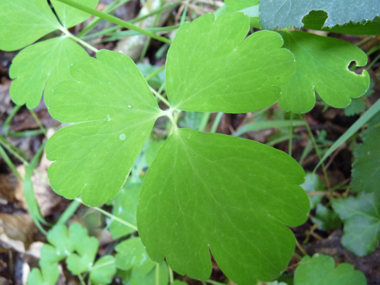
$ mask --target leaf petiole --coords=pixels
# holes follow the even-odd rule
[[[86,42],[77,37],[69,32],[66,28],[62,27],[60,29],[65,35],[67,37],[79,43],[85,47],[96,53],[100,51]]]

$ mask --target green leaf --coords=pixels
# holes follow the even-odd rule
[[[276,1],[270,0],[260,1],[260,17],[262,28],[267,29],[282,28],[294,26],[299,28],[303,26],[302,20],[311,10],[320,10],[324,11],[329,15],[323,26],[332,27],[336,25],[342,25],[351,22],[356,23],[364,21],[373,20],[376,16],[380,16],[380,3],[369,0],[355,1],[357,0],[347,0],[342,3],[340,0],[320,0],[316,1],[302,0],[282,0]]]
[[[359,98],[355,99],[352,99],[351,104],[347,106],[344,110],[345,115],[348,116],[353,116],[359,114],[365,109],[366,105],[365,101],[363,99]]]
[[[225,0],[226,6],[226,12],[242,12],[249,16],[250,21],[252,26],[256,28],[260,28],[259,6],[259,0]]]
[[[301,185],[300,185],[306,192],[310,192],[323,191],[324,187],[324,186],[318,175],[314,173],[307,173],[305,177],[305,182]],[[314,209],[321,201],[323,197],[323,195],[317,195],[313,196],[308,196],[310,203],[311,209]]]
[[[76,253],[72,253],[67,257],[66,261],[68,269],[75,275],[77,275],[91,270],[96,255],[98,250],[99,244],[97,238],[93,237],[88,237],[86,229],[86,235],[77,236],[71,235],[70,237],[73,241],[73,247]],[[78,228],[81,227],[78,223]]]
[[[130,169],[140,152],[153,127],[156,118],[160,116],[161,112],[146,82],[130,58],[122,54],[101,49],[97,54],[97,59],[90,58],[78,61],[71,68],[71,74],[76,81],[66,81],[56,86],[53,91],[53,95],[45,99],[46,103],[53,118],[68,123],[76,123],[57,131],[48,142],[46,148],[47,158],[55,162],[51,165],[48,172],[52,188],[59,194],[69,199],[73,199],[80,194],[83,201],[86,205],[92,206],[99,205],[114,197],[123,185]]]
[[[41,270],[37,268],[33,268],[29,275],[28,274],[27,284],[30,285],[36,285],[34,284],[43,285],[50,285],[54,284],[58,281],[59,275],[59,271],[58,264],[54,263],[40,262]]]
[[[258,280],[272,280],[286,268],[295,247],[295,240],[293,234],[286,226],[298,226],[307,219],[310,204],[305,192],[297,185],[303,182],[304,174],[303,169],[285,153],[256,142],[219,134],[204,133],[188,129],[178,129],[169,138],[161,148],[143,183],[137,215],[139,233],[150,257],[158,263],[165,258],[169,265],[177,272],[197,279],[206,280],[211,272],[210,250],[222,271],[237,284],[254,284]]]
[[[150,259],[143,244],[142,243],[140,238],[132,238],[124,241],[118,244],[115,248],[117,252],[116,257],[115,255],[116,261],[116,266],[123,270],[128,270],[133,269],[138,271],[138,275],[145,275],[149,273],[153,268],[155,266],[155,262]]]
[[[205,14],[192,22],[182,24],[168,52],[166,72],[167,84],[167,93],[172,107],[186,111],[243,113],[260,109],[270,105],[277,101],[280,95],[279,85],[284,83],[291,77],[294,67],[294,57],[288,50],[280,48],[283,44],[282,38],[276,33],[268,31],[257,32],[245,39],[249,29],[248,17],[241,13],[226,13],[221,15],[215,20],[213,14]]]
[[[282,94],[278,104],[286,111],[291,111],[297,113],[305,113],[309,111],[314,107],[315,101],[315,91],[328,104],[337,108],[343,108],[350,104],[351,97],[355,98],[359,97],[365,93],[369,87],[370,80],[368,72],[364,70],[362,74],[357,74],[349,70],[348,67],[351,61],[356,61],[358,66],[364,66],[367,61],[367,57],[365,53],[357,47],[347,42],[337,39],[328,37],[324,37],[300,31],[286,31],[280,32],[283,37],[285,42],[284,46],[294,53],[296,60],[296,71],[290,80],[281,86]]]
[[[67,37],[59,37],[37,43],[22,50],[13,60],[10,70],[10,77],[15,80],[11,83],[10,92],[11,98],[16,104],[21,105],[26,104],[29,109],[36,108],[40,101],[43,92],[45,89],[45,96],[49,96],[51,91],[52,86],[57,84],[58,82],[71,79],[69,71],[70,65],[80,59],[88,57],[88,55],[84,49]]]
[[[350,22],[343,25],[337,25],[331,28],[324,27],[324,23],[325,23],[328,16],[326,12],[322,11],[312,11],[301,20],[304,24],[303,29],[307,29],[322,30],[327,32],[348,34],[357,35],[376,35],[380,33],[380,20],[378,17],[371,21],[366,22],[362,23],[354,23]]]
[[[70,255],[75,251],[75,245],[79,240],[87,238],[88,236],[87,230],[77,223],[70,224],[69,230],[67,230],[66,226],[62,224],[55,225],[48,233],[47,238],[51,245],[46,244],[42,247],[41,254],[42,259],[51,262],[58,262]]]
[[[344,224],[344,234],[341,241],[343,246],[354,253],[359,256],[364,256],[372,252],[377,247],[380,237],[380,194],[378,191],[371,193],[364,193],[355,198],[353,197],[337,199],[332,201],[332,205],[334,210],[340,217]]]
[[[137,272],[134,270],[132,270],[130,282],[130,285],[142,285],[140,284],[149,285],[167,285],[169,280],[168,279],[168,271],[167,266],[165,262],[161,262],[159,265],[158,271],[157,273],[157,268],[154,269],[147,274],[145,275],[141,275]],[[158,282],[156,282],[156,274],[158,274]]]
[[[0,38],[0,50],[11,51],[20,49],[34,42],[43,36],[61,27],[57,19],[50,8],[46,0],[14,0],[10,1],[6,0],[0,0],[0,25],[1,29]]]
[[[314,217],[315,218],[312,218],[313,223],[318,223],[319,221],[320,225],[319,224],[318,229],[325,231],[333,230],[334,229],[339,228],[339,227],[341,223],[338,215],[332,210],[325,206],[321,204],[318,204],[316,209],[316,213]]]
[[[339,265],[335,268],[335,262],[332,257],[320,254],[316,254],[312,257],[306,256],[302,258],[301,263],[297,268],[295,272],[294,281],[294,285],[318,285],[323,284],[346,285],[366,285],[366,279],[363,273],[359,270],[355,270],[353,265],[347,263],[343,263]]]
[[[106,255],[97,260],[90,272],[90,279],[92,284],[97,285],[103,284],[107,284],[111,283],[113,276],[116,272],[115,260],[113,256],[109,255]]]
[[[365,131],[361,134],[362,140],[363,138],[363,143],[357,147],[354,153],[355,155],[355,159],[352,170],[352,180],[351,184],[353,192],[372,192],[379,191],[380,177],[380,150],[379,146],[380,138],[380,125],[371,123],[371,121],[375,120],[380,117],[380,115],[376,115],[369,123],[369,129]]]
[[[60,21],[65,28],[70,28],[86,20],[86,19],[91,15],[75,8],[55,0],[53,0],[51,1]],[[99,0],[79,0],[81,1],[76,1],[74,2],[78,2],[83,5],[87,6],[91,8],[96,8],[97,4],[98,4]]]
[[[136,218],[136,213],[139,194],[140,192],[141,184],[137,183],[127,183],[126,187],[122,188],[118,195],[114,201],[113,211],[113,215],[134,225],[137,225]],[[120,223],[120,222],[113,220],[110,224],[109,229],[111,233],[113,238],[116,239],[134,232],[135,230]]]

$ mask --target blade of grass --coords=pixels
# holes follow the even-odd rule
[[[22,107],[24,105],[16,105],[13,109],[11,113],[7,118],[4,123],[3,128],[4,130],[4,132],[8,137],[9,129],[11,121],[13,118]]]
[[[95,16],[121,26],[122,27],[140,32],[141,33],[157,40],[167,43],[171,43],[171,40],[168,39],[157,35],[153,33],[141,28],[115,17],[91,8],[73,1],[69,0],[56,0],[58,1],[68,5]]]
[[[18,159],[25,164],[29,164],[26,160],[25,158],[28,158],[28,155],[17,147],[8,142],[1,134],[0,137],[0,144],[11,153]]]
[[[215,119],[212,126],[210,131],[211,133],[215,133],[219,125],[224,113],[223,112],[219,112],[215,118]]]
[[[203,116],[198,129],[199,131],[203,132],[208,122],[210,117],[210,113],[203,113]]]
[[[380,100],[377,100],[376,103],[371,106],[353,125],[331,146],[319,162],[313,171],[314,174],[315,172],[318,168],[326,159],[328,157],[353,135],[369,120],[378,112],[380,111]]]
[[[238,129],[234,134],[234,136],[240,136],[247,132],[265,129],[275,128],[288,127],[292,126],[294,127],[299,126],[303,126],[307,123],[303,122],[305,121],[297,120],[290,121],[286,120],[277,120],[273,121],[255,122],[247,124]]]
[[[77,36],[78,37],[83,39],[83,36],[90,32],[94,27],[102,21],[102,19],[97,17],[93,19],[90,24],[83,29]],[[131,0],[124,0],[117,3],[119,1],[116,1],[110,4],[107,8],[102,11],[105,13],[110,14],[122,5],[130,1]],[[118,26],[117,27],[118,29]]]
[[[41,145],[38,151],[33,158],[30,164],[25,166],[25,176],[23,181],[24,189],[24,194],[26,203],[31,216],[34,222],[40,231],[46,235],[46,231],[42,227],[41,223],[47,225],[48,223],[46,222],[41,214],[39,206],[35,197],[35,195],[32,180],[32,176],[33,172],[37,165],[44,149],[45,143]]]
[[[58,220],[56,224],[65,224],[75,212],[79,207],[82,204],[74,199],[62,214]]]
[[[2,157],[4,161],[9,167],[16,176],[17,177],[21,180],[19,181],[23,181],[23,180],[20,174],[17,170],[16,168],[2,146],[0,144],[0,157]]]

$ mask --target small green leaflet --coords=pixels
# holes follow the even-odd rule
[[[132,269],[138,271],[138,275],[145,275],[149,273],[155,266],[155,262],[150,259],[143,244],[141,243],[141,239],[138,237],[134,238],[131,238],[117,244],[115,248],[117,252],[116,257],[116,266],[123,270],[128,270]]]
[[[90,275],[90,279],[92,284],[96,285],[107,284],[111,283],[113,276],[116,272],[115,260],[113,256],[109,255],[105,255],[98,260],[97,260],[93,267],[91,268]]]
[[[316,254],[312,257],[306,256],[302,258],[301,263],[297,268],[295,272],[294,279],[294,285],[319,285],[323,284],[340,285],[367,285],[366,279],[363,273],[359,270],[355,270],[353,265],[347,263],[343,263],[339,265],[335,268],[335,262],[332,257],[321,254]]]
[[[69,255],[66,260],[67,266],[70,271],[75,275],[77,275],[89,271],[93,267],[93,263],[95,259],[99,246],[99,242],[97,238],[93,237],[89,237],[86,229],[86,234],[81,237],[75,236],[71,236],[72,239],[74,239],[73,248],[75,252]]]
[[[342,199],[333,200],[332,206],[335,211],[340,217],[344,224],[344,234],[341,241],[343,246],[354,253],[359,256],[364,256],[372,252],[377,247],[380,237],[380,195],[379,191],[371,193],[363,193],[356,197],[340,198]]]
[[[58,281],[59,275],[59,269],[57,263],[41,262],[40,263],[41,270],[37,268],[33,268],[28,277],[27,281],[27,285],[50,285],[54,284]]]
[[[156,274],[160,275],[159,276],[159,285],[168,285],[168,271],[166,263],[162,262],[158,265],[153,261],[149,257],[143,244],[142,243],[140,238],[132,238],[124,241],[118,244],[115,248],[117,252],[116,257],[116,266],[123,270],[131,270],[129,281],[131,285],[138,285],[142,284],[151,285],[157,285],[156,280]]]
[[[355,159],[352,170],[352,180],[351,184],[353,192],[379,192],[380,178],[380,149],[379,145],[380,139],[380,125],[378,121],[380,117],[380,114],[377,114],[369,123],[369,129],[363,132],[361,135],[363,142],[355,151]]]
[[[279,99],[281,89],[278,86],[286,82],[292,75],[294,68],[294,56],[286,49],[282,49],[283,40],[277,33],[268,31],[257,32],[245,39],[249,29],[249,21],[247,16],[242,13],[224,13],[215,20],[214,14],[206,14],[190,23],[184,23],[180,28],[168,52],[166,72],[168,98],[174,108],[187,111],[214,112],[241,113],[257,110],[270,105]]]
[[[380,16],[380,1],[364,0],[359,1],[355,0],[346,0],[343,2],[340,0],[317,0],[313,1],[307,0],[260,0],[260,17],[262,28],[267,29],[284,28],[294,26],[300,28],[303,26],[302,19],[313,10],[321,10],[326,12],[329,16],[323,26],[330,27],[341,25],[351,22],[355,23],[373,20],[376,16]]]
[[[300,185],[306,192],[310,192],[323,191],[324,187],[324,186],[318,175],[314,173],[307,173],[305,177],[305,182],[301,185]],[[314,209],[321,201],[323,197],[323,195],[315,195],[311,196],[307,196],[309,197],[311,209]]]
[[[44,89],[45,91],[45,96],[49,96],[51,91],[52,86],[56,85],[58,82],[71,79],[69,68],[71,64],[80,59],[88,57],[88,55],[84,49],[67,37],[59,37],[43,41],[28,47],[23,50],[14,58],[10,70],[10,77],[15,80],[11,83],[10,93],[14,102],[18,105],[26,104],[29,109],[36,108],[40,101]]]
[[[140,191],[141,185],[140,183],[129,183],[120,190],[118,195],[114,201],[113,210],[113,215],[134,225],[136,225],[136,214],[138,199]],[[109,229],[111,233],[113,238],[116,239],[134,232],[135,230],[120,223],[120,222],[113,220],[110,224]]]
[[[325,231],[329,231],[340,227],[341,222],[338,215],[332,210],[325,206],[321,204],[318,204],[316,208],[316,213],[314,217],[312,219],[313,223],[321,223],[318,227],[318,229]]]
[[[303,29],[307,29],[322,30],[327,32],[348,34],[357,35],[376,35],[380,33],[380,18],[378,17],[371,21],[363,23],[347,23],[341,26],[337,25],[331,28],[324,27],[324,24],[328,16],[326,12],[322,11],[312,11],[301,20],[304,24]]]
[[[47,143],[46,151],[48,160],[55,161],[50,167],[48,172],[52,188],[59,194],[67,198],[72,199],[82,194],[81,198],[86,205],[92,206],[99,205],[115,197],[119,190],[123,185],[130,169],[143,147],[152,129],[156,118],[160,116],[161,112],[146,82],[132,60],[123,54],[102,50],[97,53],[97,59],[89,58],[76,62],[71,69],[71,74],[75,80],[63,82],[54,88],[53,94],[45,99],[50,113],[55,119],[68,123],[76,123],[58,131]]]
[[[297,185],[303,182],[304,174],[303,169],[285,153],[255,142],[218,134],[203,133],[188,129],[180,129],[173,133],[161,148],[143,183],[137,215],[139,233],[150,257],[157,262],[162,261],[164,257],[170,266],[177,272],[201,280],[206,280],[211,272],[210,250],[221,269],[230,279],[239,284],[254,284],[259,280],[270,280],[275,278],[286,268],[295,246],[294,236],[286,226],[298,226],[307,219],[310,203],[304,191]]]
[[[288,82],[281,86],[282,94],[278,104],[286,111],[291,111],[295,113],[305,113],[309,111],[314,107],[315,101],[315,91],[328,104],[337,108],[343,108],[350,104],[351,97],[355,98],[359,97],[365,93],[369,87],[370,80],[368,72],[364,70],[362,74],[357,74],[349,70],[348,67],[351,61],[356,61],[358,66],[364,66],[367,61],[367,57],[365,53],[357,47],[348,42],[333,38],[325,37],[299,31],[285,31],[280,32],[283,37],[285,42],[284,47],[288,48],[294,55],[296,59],[296,70],[294,74]]]
[[[51,1],[56,12],[57,13],[61,23],[67,29],[72,27],[86,20],[90,15],[75,8],[60,2],[56,0]],[[77,0],[76,2],[89,7],[92,8],[96,8],[97,4],[98,4],[99,0]]]
[[[50,8],[46,0],[0,0],[0,25],[1,29],[0,38],[0,49],[6,51],[11,51],[20,49],[34,42],[43,36],[55,30],[60,28],[60,24]]]

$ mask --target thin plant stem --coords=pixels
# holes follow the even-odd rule
[[[380,59],[380,54],[378,54],[374,60],[368,65],[369,66],[365,68],[367,71],[371,69],[376,62]]]
[[[168,267],[169,279],[169,284],[172,284],[174,281],[174,276],[173,271],[169,265],[166,267]]]
[[[98,24],[102,21],[102,19],[97,17],[96,18],[92,20],[92,22],[79,33],[78,33],[77,37],[81,37],[80,38],[88,33]],[[116,4],[117,1],[114,2],[107,7],[103,12],[108,14],[113,12],[114,11],[122,5],[130,1],[131,0],[123,0]],[[114,5],[115,4],[117,5]]]
[[[81,203],[75,200],[71,202],[71,203],[66,209],[63,213],[58,220],[56,224],[65,224],[75,212],[79,207],[81,204]]]
[[[79,43],[85,47],[96,53],[99,51],[99,50],[94,47],[86,42],[70,33],[68,30],[63,27],[62,26],[61,30],[65,35],[66,36]],[[57,0],[60,1],[62,0]]]
[[[289,128],[290,132],[289,142],[288,147],[288,152],[289,156],[292,156],[292,149],[293,133],[293,127],[292,123],[293,119],[293,114],[294,113],[290,112],[290,118],[291,124]]]
[[[145,80],[148,81],[150,80],[157,75],[162,71],[165,69],[165,65],[164,65],[160,67],[145,77]]]
[[[215,119],[212,126],[210,131],[211,133],[215,133],[218,127],[223,116],[223,112],[219,112],[215,118]]]
[[[317,157],[318,155],[319,160],[321,160],[321,156],[320,151],[313,134],[307,121],[305,117],[303,117],[305,121],[305,126],[311,141],[316,151]],[[324,177],[326,182],[327,190],[331,191],[330,190],[330,183],[324,163],[322,163],[322,169]]]
[[[128,22],[122,20],[116,17],[109,15],[105,13],[70,0],[56,0],[58,1],[78,9],[87,13],[91,14],[100,18],[121,26],[122,27],[140,32],[141,33],[157,40],[167,43],[171,43],[171,40],[161,36],[159,36],[153,33],[139,27],[135,26],[132,24]]]
[[[134,225],[113,215],[102,209],[98,207],[90,207],[93,209],[100,212],[101,213],[106,216],[111,218],[116,221],[117,221],[122,224],[136,231],[138,230],[136,225]],[[79,198],[77,198],[73,199],[83,204],[82,200]]]
[[[151,87],[150,88],[150,89],[154,95],[158,98],[166,105],[170,108],[170,104],[169,101],[167,101],[164,97]]]
[[[29,111],[32,116],[41,130],[44,134],[45,136],[47,135],[47,131],[46,130],[37,116],[34,111],[30,109]]]
[[[155,279],[155,285],[160,285],[160,271],[159,273],[160,264],[158,263],[156,263]]]
[[[81,274],[79,274],[77,275],[81,285],[86,285],[86,284]]]
[[[202,132],[203,132],[207,124],[210,117],[210,113],[204,113],[200,124],[198,130]]]

